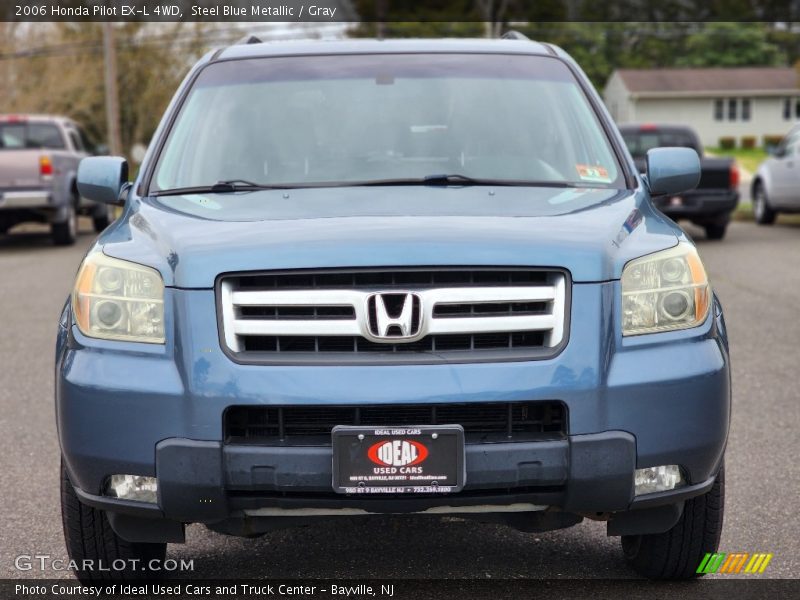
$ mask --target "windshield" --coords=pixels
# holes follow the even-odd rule
[[[65,149],[65,144],[58,127],[54,124],[44,123],[10,122],[0,122],[0,150],[7,149],[13,150],[26,149]]]
[[[438,54],[415,55],[385,54],[262,58],[219,62],[203,69],[181,109],[158,160],[149,192],[213,186],[216,182],[231,181],[270,186],[346,185],[391,182],[437,181],[448,186],[501,182],[624,188],[621,170],[591,105],[567,66],[557,59],[538,56]]]

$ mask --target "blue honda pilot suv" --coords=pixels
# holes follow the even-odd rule
[[[724,458],[730,412],[729,358],[722,311],[694,245],[676,225],[653,207],[652,197],[692,189],[699,178],[698,156],[689,148],[653,148],[641,177],[600,99],[577,64],[559,48],[526,40],[364,41],[264,44],[251,41],[208,54],[192,69],[168,108],[133,185],[123,158],[91,157],[81,162],[77,183],[83,197],[124,207],[121,217],[100,236],[84,259],[60,320],[56,367],[56,403],[62,462],[62,509],[67,548],[85,582],[101,576],[92,565],[124,565],[112,575],[142,577],[135,565],[164,557],[167,543],[183,543],[185,524],[198,522],[226,535],[253,536],[301,523],[379,513],[445,514],[503,523],[531,532],[570,527],[585,518],[607,521],[608,535],[621,537],[625,557],[637,572],[652,578],[691,578],[705,553],[716,551],[723,522]]]

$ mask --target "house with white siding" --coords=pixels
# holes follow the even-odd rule
[[[739,68],[673,68],[651,69],[618,69],[613,72],[604,89],[604,99],[613,118],[619,123],[664,123],[689,125],[696,130],[704,146],[718,146],[721,137],[734,137],[739,146],[743,137],[755,137],[760,146],[765,136],[783,136],[800,118],[800,75],[795,68],[743,67]]]

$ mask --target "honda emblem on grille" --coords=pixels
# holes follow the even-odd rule
[[[419,333],[421,325],[422,303],[419,295],[411,292],[383,292],[370,295],[367,300],[368,330],[373,338],[384,341],[395,341],[413,338]]]

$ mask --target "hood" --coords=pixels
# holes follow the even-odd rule
[[[642,191],[598,189],[566,189],[515,187],[395,187],[323,188],[132,199],[123,217],[98,240],[107,255],[156,267],[162,274],[166,285],[184,288],[212,288],[218,275],[226,272],[315,268],[429,266],[513,266],[566,268],[577,283],[618,279],[627,260],[676,245],[680,229],[651,208]]]

